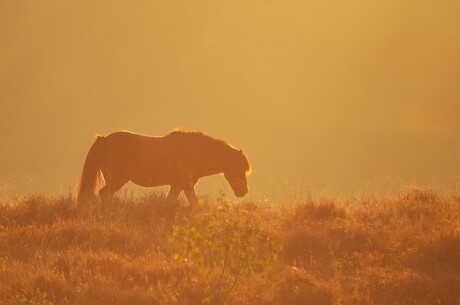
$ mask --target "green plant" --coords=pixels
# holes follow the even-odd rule
[[[48,299],[48,295],[47,292],[42,292],[38,287],[34,292],[34,293],[30,295],[22,293],[16,295],[16,296],[9,300],[8,305],[54,305],[54,303]]]
[[[224,304],[241,277],[262,272],[277,255],[279,248],[274,242],[263,238],[257,225],[253,223],[250,216],[241,212],[222,201],[218,206],[207,213],[195,215],[190,222],[182,226],[174,226],[169,241],[172,251],[173,260],[180,273],[179,284],[183,286],[179,291],[186,291],[188,296],[194,296],[193,300],[188,299],[188,303],[211,304]]]

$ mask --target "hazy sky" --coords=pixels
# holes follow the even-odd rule
[[[335,193],[352,194],[376,182],[381,183],[390,177],[404,183],[412,183],[451,186],[460,181],[460,1],[359,0],[343,1],[275,0],[249,1],[17,1],[0,0],[0,179],[19,182],[19,189],[51,192],[70,188],[79,176],[84,159],[96,133],[105,134],[121,129],[161,136],[176,127],[205,131],[211,135],[227,139],[235,146],[243,149],[254,166],[250,179],[251,192],[270,196],[275,192],[289,192],[306,186]],[[209,179],[220,188],[224,187],[223,178]]]

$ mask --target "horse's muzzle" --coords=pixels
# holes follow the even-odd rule
[[[248,193],[248,189],[247,188],[244,190],[239,190],[234,192],[235,196],[239,197],[239,198],[243,197]]]

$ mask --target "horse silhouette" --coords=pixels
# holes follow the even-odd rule
[[[197,204],[197,198],[194,187],[201,177],[223,173],[237,197],[242,197],[248,193],[247,178],[251,171],[251,167],[246,157],[241,150],[236,149],[223,140],[211,137],[201,132],[181,131],[174,131],[162,137],[149,136],[123,131],[118,131],[105,136],[97,136],[86,157],[81,177],[78,184],[77,199],[79,203],[94,199],[101,183],[101,173],[106,184],[98,191],[101,200],[110,199],[124,185],[130,181],[140,186],[151,187],[166,185],[170,185],[167,201],[175,201],[183,190],[191,205]]]

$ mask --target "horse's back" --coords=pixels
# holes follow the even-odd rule
[[[155,138],[157,137],[148,136],[131,132],[127,131],[118,131],[111,133],[104,137],[110,141],[119,142],[132,142],[139,141],[142,139],[148,139]]]
[[[145,157],[162,159],[168,156],[173,159],[187,159],[195,155],[200,155],[207,150],[210,143],[209,139],[204,134],[195,132],[175,131],[161,137],[150,136],[124,131],[116,131],[104,137],[109,151],[118,150],[122,150],[126,154],[131,154],[135,153],[137,158],[141,158]]]
[[[183,157],[184,147],[180,145],[180,141],[172,140],[165,137],[157,137],[149,136],[123,131],[118,131],[105,136],[105,163],[107,170],[115,172],[140,185],[149,186],[166,184],[168,172],[178,164]]]

